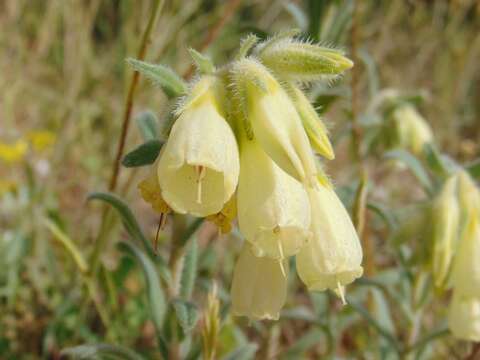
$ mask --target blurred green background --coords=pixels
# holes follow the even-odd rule
[[[133,72],[125,64],[126,57],[135,57],[154,1],[138,0],[2,0],[0,10],[0,359],[58,359],[63,348],[88,343],[111,343],[130,348],[148,358],[160,358],[151,312],[149,292],[140,266],[116,244],[129,237],[117,218],[112,217],[107,248],[101,253],[101,265],[92,291],[58,236],[58,231],[68,236],[85,255],[90,254],[101,224],[103,206],[85,201],[89,192],[107,190],[120,132],[126,94]],[[369,148],[369,126],[379,120],[372,109],[388,89],[410,97],[432,128],[438,149],[463,164],[473,163],[480,154],[480,2],[473,0],[324,1],[257,1],[166,0],[153,30],[145,61],[167,64],[181,75],[187,73],[191,65],[188,47],[203,51],[221,65],[233,56],[241,38],[252,32],[263,39],[284,29],[299,28],[307,39],[341,47],[350,55],[352,20],[356,26],[358,113],[364,132],[364,148]],[[436,294],[431,288],[424,246],[427,242],[419,226],[403,220],[420,212],[427,197],[409,167],[392,166],[380,153],[366,151],[365,163],[370,173],[370,198],[367,233],[375,251],[370,261],[376,271],[347,289],[352,305],[343,307],[331,293],[308,293],[292,275],[287,304],[279,322],[249,322],[228,315],[228,294],[234,260],[240,248],[239,233],[220,237],[211,223],[204,223],[188,246],[187,255],[193,257],[196,278],[192,300],[200,319],[190,331],[166,331],[167,343],[176,343],[180,349],[175,358],[199,358],[201,351],[202,314],[206,307],[206,297],[213,281],[217,282],[222,321],[216,357],[232,359],[318,359],[322,358],[375,359],[416,358],[433,359],[462,358],[470,352],[469,344],[452,339],[445,327],[445,302],[449,294]],[[358,181],[350,148],[351,74],[330,84],[321,83],[309,89],[310,98],[320,108],[334,140],[337,158],[326,166],[347,206],[351,208]],[[163,125],[173,105],[162,91],[140,77],[126,149],[131,150],[143,141],[135,120],[140,111],[151,109]],[[148,170],[122,169],[117,193],[129,205],[148,239],[154,238],[159,217],[139,198],[136,185]],[[168,255],[170,223],[160,237],[160,252]],[[100,318],[91,299],[98,301],[106,312],[107,323]],[[51,231],[45,219],[54,224],[57,234]]]

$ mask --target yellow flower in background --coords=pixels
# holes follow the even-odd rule
[[[362,249],[356,231],[344,206],[332,188],[320,184],[316,189],[307,189],[311,206],[311,230],[313,234],[312,240],[300,250],[296,258],[297,271],[301,279],[310,290],[322,291],[328,289],[336,290],[343,299],[343,287],[362,275],[363,269],[361,265],[362,259]]]
[[[12,164],[22,162],[28,150],[28,145],[26,141],[20,139],[12,144],[8,144],[0,142],[0,159],[7,163]]]
[[[457,194],[457,176],[454,175],[447,179],[440,193],[434,200],[432,210],[433,232],[432,236],[433,243],[432,266],[434,282],[436,287],[440,288],[445,284],[451,265],[452,259],[456,250],[458,242],[460,215],[460,211]]]
[[[285,259],[282,262],[264,257],[257,257],[251,252],[249,244],[245,243],[235,266],[233,277],[231,290],[232,310],[233,314],[239,316],[245,316],[255,319],[269,319],[278,320],[281,308],[284,306],[286,300],[288,263]]]
[[[316,167],[313,153],[306,133],[303,127],[302,122],[292,102],[280,85],[264,66],[254,59],[244,59],[234,64],[232,74],[236,96],[242,105],[245,119],[262,148],[275,163],[286,172],[297,180],[310,186],[314,185],[316,174]]]
[[[256,140],[249,140],[244,137],[241,141],[240,146],[241,167],[239,183],[237,192],[239,229],[252,246],[252,250],[256,256],[264,256],[275,259],[282,259],[297,253],[310,237],[310,206],[307,194],[302,184],[286,173],[266,154]]]
[[[477,342],[480,341],[480,297],[463,296],[460,292],[454,292],[453,298],[449,308],[448,323],[449,328],[453,335],[457,338],[464,340]]]
[[[26,137],[30,142],[34,150],[40,152],[46,150],[54,145],[56,140],[56,136],[53,132],[46,130],[39,130],[37,131],[32,131],[28,133]]]
[[[0,196],[4,195],[5,194],[16,190],[17,186],[17,183],[7,180],[0,180]]]
[[[399,146],[409,150],[414,154],[421,154],[425,144],[433,142],[433,133],[428,123],[417,111],[412,105],[406,104],[395,109],[393,113],[393,119],[397,133],[396,135],[399,142]]]
[[[158,164],[158,178],[163,198],[172,209],[180,214],[189,213],[196,216],[207,216],[220,212],[225,204],[232,196],[237,186],[239,171],[239,160],[238,149],[234,133],[225,119],[218,98],[220,96],[218,80],[210,76],[204,76],[194,87],[189,101],[182,109],[180,114],[173,126],[168,139],[162,150]]]
[[[335,155],[330,141],[328,137],[328,131],[325,125],[310,102],[302,91],[294,85],[290,85],[289,88],[291,91],[290,95],[297,110],[312,146],[317,153],[329,160],[334,159]]]

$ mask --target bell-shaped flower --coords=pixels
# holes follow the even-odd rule
[[[249,244],[245,243],[235,266],[231,290],[232,310],[233,314],[239,316],[247,316],[254,319],[270,319],[277,320],[281,309],[286,302],[288,262],[270,259],[265,257],[257,257],[251,252]]]
[[[310,237],[310,206],[307,194],[302,184],[286,173],[266,154],[255,139],[249,140],[244,135],[240,142],[240,158],[241,168],[237,196],[237,208],[239,229],[252,246],[252,250],[256,256],[264,256],[275,259],[282,259],[297,253]]]
[[[289,84],[289,94],[293,101],[312,146],[316,152],[327,159],[331,160],[335,157],[332,145],[328,136],[328,131],[325,125],[308,99],[300,89],[293,84]]]
[[[457,194],[457,177],[454,175],[447,179],[440,193],[434,200],[432,209],[433,223],[432,240],[433,244],[432,265],[433,275],[435,286],[441,288],[445,285],[450,269],[452,260],[457,246],[459,231],[460,211]]]
[[[472,217],[476,216],[480,216],[480,191],[477,187],[474,181],[468,173],[464,171],[460,171],[457,175],[458,176],[459,198],[462,218],[468,221]]]
[[[218,80],[210,76],[204,76],[194,87],[187,103],[183,106],[179,116],[172,128],[167,142],[162,150],[158,165],[158,176],[163,198],[173,210],[179,213],[189,213],[196,216],[206,216],[220,212],[224,205],[231,197],[237,185],[239,172],[239,159],[237,145],[233,131],[225,119],[220,99],[222,90]]]
[[[307,135],[303,127],[302,122],[291,100],[277,81],[262,64],[255,60],[247,58],[236,62],[232,69],[233,90],[237,101],[240,105],[246,127],[249,131],[249,137],[255,137],[268,155],[286,172],[301,182],[310,185],[314,183],[316,172],[314,157]]]
[[[311,206],[311,229],[313,233],[313,237],[309,243],[301,249],[296,258],[297,271],[301,279],[310,290],[322,291],[328,289],[337,290],[343,301],[343,286],[349,284],[362,275],[363,269],[361,265],[362,259],[362,249],[356,231],[344,206],[331,187],[320,184],[317,188],[307,189]]]
[[[398,139],[398,145],[409,150],[415,154],[420,154],[423,150],[424,145],[433,141],[433,133],[427,121],[417,112],[413,106],[409,105],[402,105],[393,111],[393,119],[396,131],[397,141]]]
[[[476,211],[469,218],[461,231],[460,241],[455,258],[452,271],[452,284],[455,292],[463,296],[480,298],[480,219],[479,215]]]
[[[465,296],[458,292],[454,291],[453,298],[449,308],[448,323],[449,328],[455,338],[464,340],[477,342],[480,341],[480,298],[478,297]]]

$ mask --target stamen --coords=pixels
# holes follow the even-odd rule
[[[339,281],[337,281],[337,292],[341,299],[342,303],[342,305],[346,305],[345,295],[345,291],[344,286],[341,285]]]
[[[196,181],[197,183],[197,198],[196,200],[198,204],[201,204],[202,202],[202,181],[206,174],[206,168],[203,166],[195,166],[195,170],[197,177]]]

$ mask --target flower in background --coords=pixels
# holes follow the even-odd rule
[[[9,164],[12,164],[22,162],[28,150],[28,143],[24,140],[20,139],[12,144],[8,144],[0,142],[0,159]]]
[[[400,105],[393,111],[392,118],[394,126],[396,143],[395,145],[409,150],[414,154],[418,155],[422,153],[425,144],[433,142],[433,133],[428,123],[418,112],[412,105],[408,104]]]
[[[32,146],[35,151],[40,152],[44,151],[50,148],[54,145],[56,140],[56,136],[53,132],[46,130],[38,130],[29,132],[26,136],[27,140],[31,143]]]
[[[435,286],[440,289],[445,285],[450,269],[452,260],[457,246],[459,232],[460,210],[458,202],[457,190],[458,176],[454,175],[446,180],[438,196],[434,199],[432,209],[433,239],[432,270]]]

